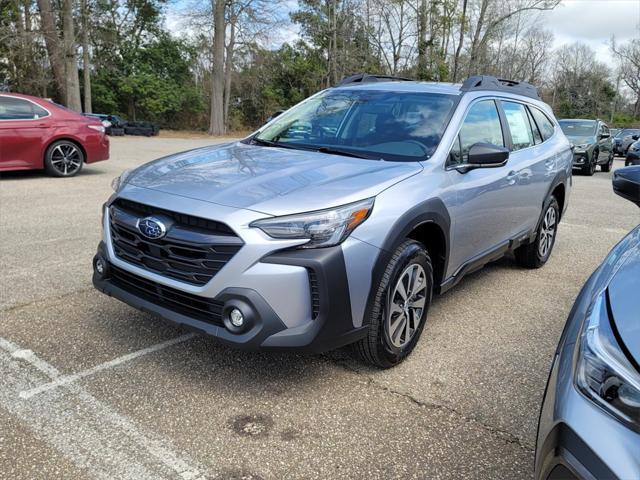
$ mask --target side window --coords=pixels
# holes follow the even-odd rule
[[[493,100],[485,100],[474,104],[469,111],[461,127],[458,139],[453,148],[450,163],[454,163],[454,158],[458,159],[458,163],[466,163],[470,147],[476,143],[488,143],[500,146],[504,146],[504,142],[500,120],[496,105]],[[455,156],[453,150],[458,148],[458,154]]]
[[[549,138],[554,134],[555,129],[553,124],[543,112],[536,108],[531,108],[531,112],[534,118],[542,136],[545,141]]]
[[[513,147],[513,151],[515,151],[535,145],[534,144],[533,134],[526,111],[526,107],[522,104],[502,101],[502,104],[511,134]]]
[[[22,99],[11,97],[0,96],[0,120],[32,120],[48,116],[48,112],[42,108],[29,101]]]
[[[536,145],[542,143],[543,141],[542,136],[538,128],[529,108],[526,108],[529,121],[533,133],[534,139],[534,141]]]

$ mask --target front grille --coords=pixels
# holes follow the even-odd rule
[[[202,286],[212,279],[239,250],[243,244],[242,240],[225,224],[201,218],[169,211],[119,198],[110,206],[110,224],[112,244],[117,257],[126,262],[168,277],[195,285]],[[166,236],[156,240],[145,238],[137,228],[137,221],[149,215],[164,219],[170,224]]]
[[[114,285],[132,294],[175,312],[215,325],[223,326],[222,315],[223,303],[207,298],[195,295],[162,285],[111,265],[111,280]]]
[[[312,314],[312,318],[315,319],[318,317],[320,308],[320,302],[319,287],[316,273],[312,270],[308,269],[309,282],[310,286],[311,298]]]

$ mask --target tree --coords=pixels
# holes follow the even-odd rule
[[[621,78],[627,86],[634,94],[636,98],[633,109],[633,117],[640,115],[640,39],[637,38],[629,41],[627,44],[617,45],[614,36],[611,40],[610,45],[611,50],[618,60]]]
[[[211,0],[214,2],[213,9],[214,32],[213,36],[212,65],[212,72],[211,103],[209,135],[222,135],[225,133],[224,118],[224,65],[225,43],[225,0]]]

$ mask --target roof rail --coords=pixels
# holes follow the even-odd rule
[[[337,87],[350,85],[354,84],[369,83],[391,81],[414,81],[408,78],[391,76],[385,75],[375,75],[364,73],[357,74],[345,77],[336,85]]]
[[[521,95],[540,100],[540,97],[535,86],[525,82],[519,82],[511,80],[501,79],[491,76],[482,75],[478,76],[471,76],[464,81],[460,89],[463,92],[486,90],[506,92]]]

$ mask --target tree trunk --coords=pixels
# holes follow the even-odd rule
[[[481,52],[482,40],[485,38],[481,35],[486,13],[490,2],[490,0],[482,0],[481,8],[472,43],[469,66],[469,75],[473,75],[477,73],[478,63]]]
[[[230,20],[230,30],[229,41],[226,50],[225,69],[224,76],[225,74],[224,89],[224,122],[225,132],[229,127],[229,110],[231,90],[234,51],[235,47],[235,37],[237,17],[235,17]]]
[[[334,85],[338,83],[337,60],[337,54],[338,50],[337,45],[337,0],[332,0],[331,5],[331,38],[330,59],[329,63],[330,67],[330,83]]]
[[[212,0],[214,2],[214,27],[212,73],[212,85],[210,122],[209,135],[222,135],[225,133],[224,122],[224,61],[225,39],[225,0]]]
[[[464,0],[463,3],[461,19],[460,28],[459,42],[455,52],[454,61],[453,76],[452,80],[454,83],[458,81],[459,60],[464,40],[464,34],[466,19],[467,1],[469,0]]]
[[[63,0],[63,34],[66,94],[66,105],[69,109],[80,112],[82,111],[78,70],[76,55],[75,31],[73,13],[74,0]]]
[[[81,0],[82,18],[82,39],[83,61],[83,72],[84,106],[84,113],[92,113],[91,74],[91,70],[89,50],[89,10],[87,4],[88,0]]]
[[[37,0],[39,10],[41,19],[41,25],[46,47],[47,53],[58,92],[66,103],[66,89],[65,68],[59,35],[56,26],[57,21],[52,8],[51,0]]]
[[[420,3],[417,17],[418,21],[418,28],[417,77],[420,80],[428,80],[428,72],[427,65],[428,61],[427,48],[427,0],[420,0]]]

